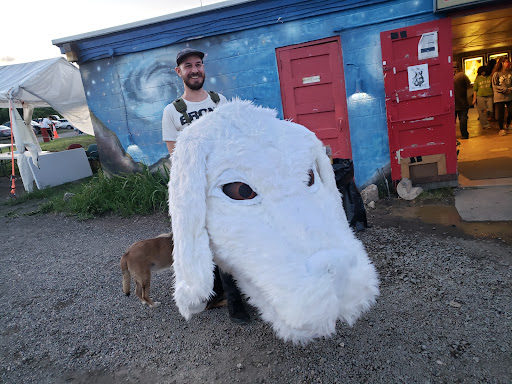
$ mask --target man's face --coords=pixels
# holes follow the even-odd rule
[[[503,68],[506,70],[510,70],[511,66],[511,62],[509,60],[505,60],[503,64]]]
[[[175,69],[176,73],[182,78],[184,82],[187,87],[193,90],[198,90],[202,88],[205,80],[204,66],[202,60],[199,56],[190,55],[177,67]]]

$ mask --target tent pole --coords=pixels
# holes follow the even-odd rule
[[[11,179],[11,183],[10,198],[16,198],[16,192],[15,194],[16,189],[15,182],[15,169],[14,154],[14,150],[13,121],[14,112],[13,109],[13,102],[11,96],[9,99],[10,108],[9,109],[10,120],[11,130],[11,171],[12,171],[10,179]]]

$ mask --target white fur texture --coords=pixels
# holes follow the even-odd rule
[[[305,343],[315,338],[332,335],[338,319],[351,324],[374,303],[379,291],[377,273],[362,244],[354,235],[346,219],[330,162],[321,143],[311,131],[298,124],[277,119],[275,111],[258,107],[249,102],[235,100],[221,106],[195,122],[179,136],[172,159],[171,180],[169,184],[169,210],[172,220],[174,243],[175,302],[185,319],[202,310],[212,293],[214,262],[235,277],[241,290],[252,305],[258,308],[263,319],[270,323],[279,337],[297,343]],[[232,182],[245,182],[258,195],[252,200],[233,200],[223,193],[222,186]],[[314,185],[308,186],[310,169],[314,172]]]

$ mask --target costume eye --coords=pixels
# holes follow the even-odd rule
[[[308,186],[309,187],[313,185],[315,181],[315,178],[313,170],[309,170],[309,180],[307,184]]]
[[[222,189],[225,194],[232,199],[237,200],[249,200],[255,198],[257,195],[250,186],[242,182],[235,182],[229,183],[224,185]]]

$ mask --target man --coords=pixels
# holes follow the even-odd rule
[[[216,103],[208,92],[202,88],[205,80],[205,74],[203,61],[204,53],[191,48],[187,48],[177,53],[175,72],[182,78],[184,86],[184,92],[180,99],[184,101],[186,108],[186,114],[190,120],[190,122],[202,116],[203,114],[213,110],[217,105],[226,102],[226,98],[222,95],[218,94],[220,100]],[[171,103],[164,109],[162,122],[163,140],[166,142],[169,153],[172,154],[177,137],[180,131],[185,127],[189,125],[183,112],[179,112],[176,107],[175,103]]]
[[[203,52],[191,48],[187,48],[177,53],[175,71],[182,79],[185,91],[181,97],[165,107],[162,120],[162,137],[171,156],[179,133],[194,120],[198,119],[204,114],[212,111],[219,104],[226,102],[226,98],[222,95],[204,90],[205,73],[203,60],[204,56]],[[232,321],[239,324],[247,324],[251,319],[244,306],[241,295],[232,276],[216,269],[215,274],[216,280],[214,289],[218,297],[222,294],[222,290],[226,293],[229,314]],[[222,284],[217,283],[220,277]]]
[[[41,127],[42,129],[46,129],[50,140],[53,140],[53,130],[52,132],[53,124],[50,116],[43,118],[42,122],[41,123]]]
[[[467,91],[471,85],[469,78],[462,72],[458,63],[454,62],[453,66],[454,82],[455,113],[455,121],[459,117],[459,125],[462,139],[469,139],[469,134],[467,128],[468,113],[469,109],[469,105]]]

